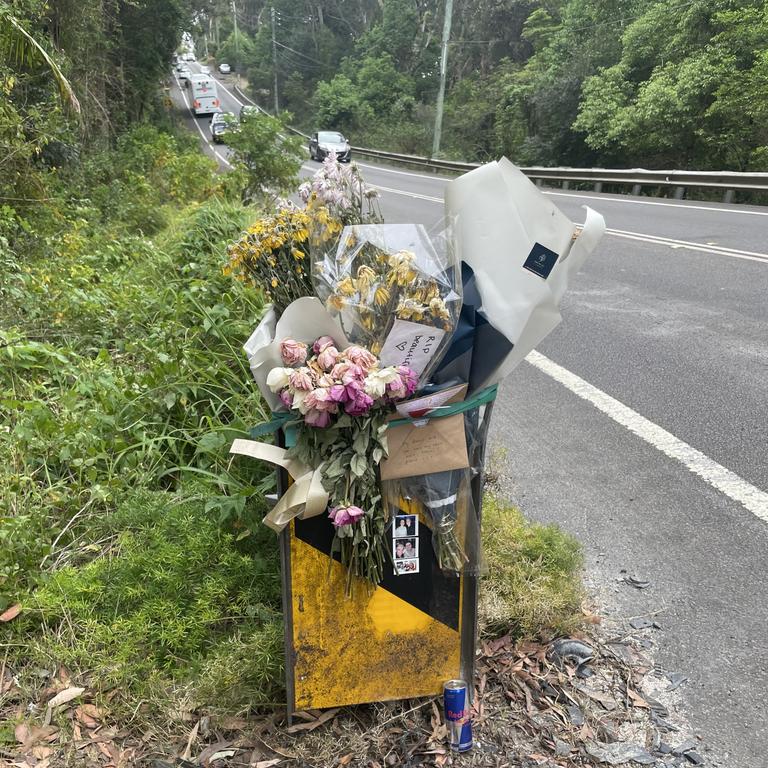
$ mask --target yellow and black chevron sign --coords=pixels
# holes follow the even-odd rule
[[[475,597],[463,598],[465,578],[441,572],[433,555],[430,526],[423,515],[419,515],[419,573],[398,575],[390,568],[382,583],[373,591],[359,583],[351,599],[344,595],[346,574],[338,561],[330,557],[333,529],[325,516],[295,521],[283,534],[283,572],[286,615],[286,667],[290,710],[311,709],[439,694],[444,681],[460,676],[462,665],[462,601]],[[474,625],[465,629],[474,632]]]

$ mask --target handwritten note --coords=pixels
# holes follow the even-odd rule
[[[408,366],[420,377],[438,349],[445,333],[442,329],[402,320],[396,320],[390,332],[385,341],[380,354],[380,359],[385,366]]]

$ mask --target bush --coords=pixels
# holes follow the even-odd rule
[[[124,706],[133,710],[140,699],[155,703],[170,695],[174,688],[200,679],[206,702],[223,698],[240,701],[247,692],[254,704],[279,695],[282,682],[280,587],[276,540],[268,529],[248,541],[235,542],[204,509],[201,501],[184,501],[166,492],[139,491],[128,494],[112,516],[101,521],[100,536],[109,541],[106,551],[84,567],[61,569],[28,599],[16,630],[34,639],[29,644],[30,660],[46,666],[51,660],[65,664],[80,682],[99,692],[118,686]],[[112,701],[113,711],[121,702]]]
[[[556,526],[527,522],[519,510],[487,494],[483,509],[483,539],[488,575],[482,582],[480,605],[481,622],[485,631],[492,634],[512,633],[517,636],[567,635],[581,623],[580,605],[584,596],[581,579],[582,555],[579,543]]]

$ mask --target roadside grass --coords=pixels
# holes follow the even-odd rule
[[[544,525],[527,521],[520,510],[490,493],[486,493],[483,509],[483,543],[488,573],[481,583],[479,614],[482,634],[494,636],[510,633],[515,638],[532,637],[547,638],[570,634],[584,624],[581,606],[585,596],[581,575],[583,560],[580,544],[556,525]]]

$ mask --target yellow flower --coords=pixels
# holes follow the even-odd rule
[[[276,278],[272,278],[271,282],[271,286],[274,288],[276,288],[278,286],[278,282]]]
[[[367,297],[369,291],[377,277],[377,275],[369,266],[363,265],[358,270],[356,283],[358,290],[363,297]]]
[[[374,296],[374,303],[379,306],[382,306],[387,303],[390,299],[391,294],[389,289],[383,285],[380,285],[376,290]]]
[[[341,296],[337,294],[333,294],[327,299],[327,304],[328,308],[338,311],[342,310],[346,304],[346,300]]]
[[[298,260],[302,260],[305,258],[305,254],[301,251],[295,248],[291,248],[291,253],[294,259]]]
[[[344,296],[352,296],[357,291],[354,281],[351,277],[347,276],[342,280],[338,283],[337,288],[338,293]]]

